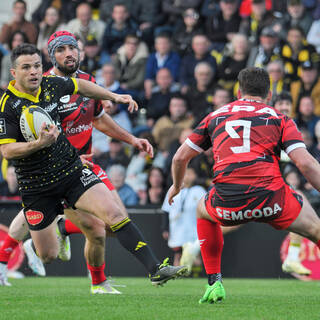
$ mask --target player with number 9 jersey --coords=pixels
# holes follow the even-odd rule
[[[223,225],[232,225],[254,220],[260,222],[273,222],[277,219],[273,226],[277,228],[285,228],[291,220],[287,217],[282,220],[284,204],[286,202],[286,211],[291,212],[291,219],[299,214],[302,204],[300,196],[291,190],[285,183],[282,177],[279,166],[280,153],[282,149],[288,153],[297,148],[305,146],[302,137],[293,120],[278,112],[273,108],[259,101],[240,99],[221,108],[209,114],[197,127],[189,137],[186,142],[190,147],[200,152],[212,148],[214,160],[213,169],[214,176],[213,180],[214,186],[207,196],[206,206],[209,213]],[[288,205],[290,199],[294,201],[292,206]],[[283,190],[275,195],[277,190]],[[292,210],[293,205],[296,209]]]

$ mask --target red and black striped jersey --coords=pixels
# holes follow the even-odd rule
[[[58,107],[62,128],[71,144],[79,151],[79,154],[91,154],[92,141],[93,119],[101,117],[104,113],[104,110],[100,100],[91,99],[78,94],[63,96],[60,100],[61,105]],[[94,77],[82,71],[78,70],[75,78],[78,78],[90,81],[95,83]],[[55,75],[52,69],[44,74],[48,74]]]
[[[261,102],[241,99],[222,107],[211,113],[203,119],[186,141],[189,146],[199,152],[212,148],[214,161],[213,168],[213,182],[220,195],[229,196],[239,194],[257,192],[265,190],[277,190],[284,185],[279,167],[280,151],[284,149],[288,154],[293,150],[300,147],[305,147],[302,137],[293,120],[278,112],[273,108]]]

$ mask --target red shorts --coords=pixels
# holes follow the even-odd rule
[[[205,198],[205,204],[207,211],[212,218],[222,226],[231,226],[246,223],[251,221],[268,223],[269,224],[276,229],[285,229],[289,227],[297,217],[301,210],[303,202],[302,197],[294,191],[288,186],[288,185],[284,185],[282,188],[276,191],[266,190],[265,194],[254,197],[248,198],[228,200],[221,200],[221,196],[217,196],[216,191],[214,187],[208,192]],[[219,201],[219,206],[214,203]]]
[[[93,164],[93,167],[91,169],[100,179],[107,187],[110,191],[114,190],[115,188],[109,179],[106,173],[99,165],[95,164]]]

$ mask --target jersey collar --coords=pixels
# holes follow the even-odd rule
[[[18,97],[22,98],[27,99],[35,103],[37,103],[39,102],[39,98],[41,91],[41,86],[40,86],[36,95],[37,96],[34,96],[30,94],[23,92],[21,92],[14,87],[16,80],[11,80],[8,86],[8,90],[9,90],[15,95]]]

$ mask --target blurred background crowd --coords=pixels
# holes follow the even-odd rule
[[[320,0],[114,0],[17,0],[10,2],[9,13],[1,16],[2,22],[0,33],[1,87],[5,89],[12,78],[10,74],[10,51],[23,42],[34,43],[42,52],[44,72],[52,67],[47,50],[47,40],[52,33],[59,30],[67,30],[75,34],[82,43],[82,61],[80,69],[94,75],[98,84],[116,93],[129,93],[139,102],[140,111],[130,115],[122,104],[110,106],[106,111],[116,122],[135,135],[149,139],[155,149],[155,156],[152,160],[147,154],[133,150],[121,142],[107,137],[95,130],[93,136],[94,161],[107,171],[125,205],[162,205],[171,180],[170,167],[172,158],[176,150],[205,115],[236,98],[238,88],[237,73],[246,66],[264,67],[271,77],[272,105],[282,97],[290,104],[289,116],[293,117],[304,136],[308,149],[320,161],[320,80],[319,76],[320,56]],[[206,190],[210,187],[213,158],[209,151],[192,160],[192,184],[201,186]],[[284,169],[284,174],[291,184],[304,191],[317,203],[319,196],[302,178],[296,168],[289,164]],[[3,168],[0,195],[5,198],[18,196],[10,169]]]

